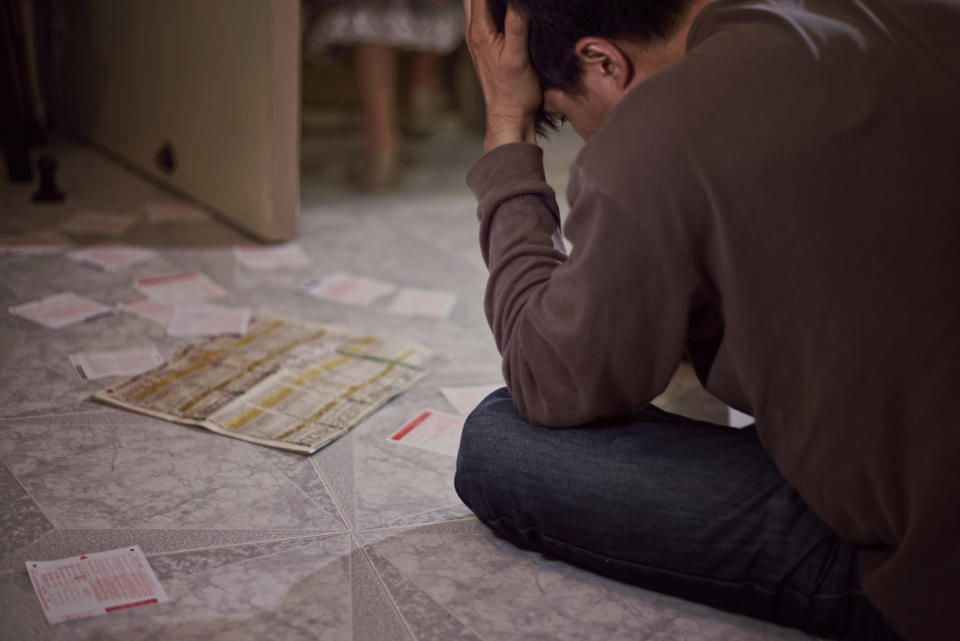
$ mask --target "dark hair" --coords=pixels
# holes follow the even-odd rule
[[[692,0],[489,0],[488,5],[496,26],[502,32],[508,2],[526,13],[531,21],[528,44],[532,66],[544,90],[557,89],[572,94],[582,94],[582,71],[573,47],[581,38],[589,36],[630,39],[641,44],[668,39],[679,25]],[[537,125],[538,132],[543,133],[545,126],[556,129],[557,123],[540,108]]]

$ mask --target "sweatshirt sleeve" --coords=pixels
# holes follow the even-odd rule
[[[571,209],[565,231],[574,248],[568,258],[560,238],[560,221],[554,193],[545,181],[540,147],[518,142],[490,151],[471,169],[466,180],[477,197],[481,250],[490,273],[485,299],[485,311],[502,357],[505,380],[521,415],[535,424],[558,427],[584,424],[594,420],[623,416],[644,406],[665,388],[683,353],[690,306],[696,289],[682,259],[670,254],[659,231],[640,215],[626,211],[573,167],[569,193]]]

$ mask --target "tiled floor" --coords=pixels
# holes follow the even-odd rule
[[[406,182],[398,194],[385,198],[357,197],[338,185],[343,155],[357,140],[309,131],[304,141],[302,243],[314,261],[307,269],[262,273],[246,271],[233,260],[229,247],[246,240],[220,223],[153,227],[143,220],[122,239],[161,248],[161,259],[110,274],[65,262],[59,255],[0,259],[0,619],[0,639],[193,639],[204,640],[318,639],[372,641],[681,639],[686,640],[800,640],[805,635],[617,583],[509,546],[478,525],[452,489],[454,459],[390,443],[385,437],[421,407],[450,411],[437,388],[499,381],[499,361],[480,308],[486,273],[477,249],[473,198],[463,185],[463,174],[481,150],[478,138],[452,131],[408,146]],[[80,381],[67,360],[68,353],[154,342],[167,357],[185,343],[145,320],[122,314],[63,330],[49,330],[4,312],[7,307],[69,289],[109,304],[134,297],[133,279],[200,269],[231,292],[229,304],[262,307],[307,320],[338,323],[422,341],[447,356],[442,367],[335,443],[311,457],[277,451],[85,401],[103,383]],[[52,559],[139,543],[171,598],[167,603],[49,627],[24,570],[24,560]],[[31,187],[0,185],[0,231],[53,226],[80,208],[139,213],[146,202],[170,197],[122,168],[74,143],[57,145],[66,205],[46,208],[30,205]],[[409,285],[452,289],[460,299],[448,321],[409,319],[386,314],[384,301],[362,310],[298,295],[296,287],[319,275],[341,269]],[[701,390],[687,370],[681,370],[662,402],[668,408],[720,421],[725,409]],[[561,195],[565,169],[578,145],[565,134],[548,149],[549,172]]]

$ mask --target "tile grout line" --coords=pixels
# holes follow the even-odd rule
[[[355,530],[355,525],[356,521],[352,522],[348,520],[340,503],[336,496],[332,491],[331,488],[317,464],[315,458],[311,457],[311,464],[315,472],[323,485],[341,518],[348,530],[348,532],[352,534]]]
[[[58,530],[54,528],[45,532],[39,537],[28,543],[12,551],[1,559],[0,560],[0,564],[3,564],[23,550],[43,540]],[[9,569],[0,569],[0,574],[20,572],[19,570]]]
[[[450,523],[457,523],[469,521],[479,521],[475,515],[467,515],[454,519],[408,524],[397,525],[393,526],[389,525],[366,528],[358,528],[353,531],[357,533],[365,533],[382,532],[396,530],[402,530],[406,529],[410,530],[426,526],[444,525]]]
[[[351,538],[356,541],[358,548],[363,555],[366,562],[376,578],[377,582],[407,633],[411,641],[417,641],[417,638],[412,629],[409,623],[403,615],[393,596],[379,572],[369,557],[366,547],[356,536],[356,534],[351,534]]]
[[[437,508],[433,508],[395,518],[382,525],[368,528],[357,528],[358,530],[365,531],[376,529],[387,529],[395,527],[403,527],[402,524],[394,526],[390,524],[393,523],[400,519],[411,518],[429,514],[436,511],[446,509],[459,507],[463,503],[457,503],[444,506]],[[428,521],[425,523],[436,523],[445,522],[447,521]],[[450,520],[458,520],[464,517],[458,517]],[[463,515],[467,517],[471,515]]]
[[[0,457],[0,465],[2,465],[14,480],[21,488],[26,496],[31,500],[41,514],[47,521],[53,530],[57,530],[61,529],[56,521],[47,514],[38,500],[33,497],[29,490],[7,464]]]
[[[446,605],[442,604],[432,597],[419,585],[394,566],[403,579],[407,581],[426,596],[433,603],[440,608],[461,625],[463,629],[474,635],[478,639],[485,638],[477,632],[449,609]],[[369,558],[366,550],[366,546],[363,547],[364,554],[367,560],[389,598],[391,602],[397,610],[402,620],[406,625],[406,620],[393,598],[393,595],[387,587],[375,565]],[[414,641],[417,639],[414,634]]]
[[[225,550],[260,544],[279,543],[312,539],[320,539],[349,533],[344,529],[343,531],[325,532],[320,532],[299,536],[274,539],[264,539],[240,543],[208,546],[158,552],[145,553],[145,557],[163,556],[208,551]]]
[[[5,422],[23,421],[41,418],[47,418],[67,416],[74,416],[98,414],[109,413],[111,409],[107,408],[100,409],[85,411],[58,413],[54,412],[42,414],[7,417],[0,417],[0,423]]]

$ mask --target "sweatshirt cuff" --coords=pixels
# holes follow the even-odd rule
[[[484,196],[493,189],[502,187],[506,184],[532,180],[545,181],[543,165],[543,148],[531,143],[517,142],[499,146],[484,155],[467,173],[466,182],[479,202]]]
[[[530,195],[540,197],[556,223],[560,225],[560,219],[553,191],[546,182],[543,164],[543,150],[539,146],[529,143],[518,142],[505,144],[486,153],[468,172],[466,181],[478,201],[478,218],[482,221],[492,215],[503,202],[517,197]]]

